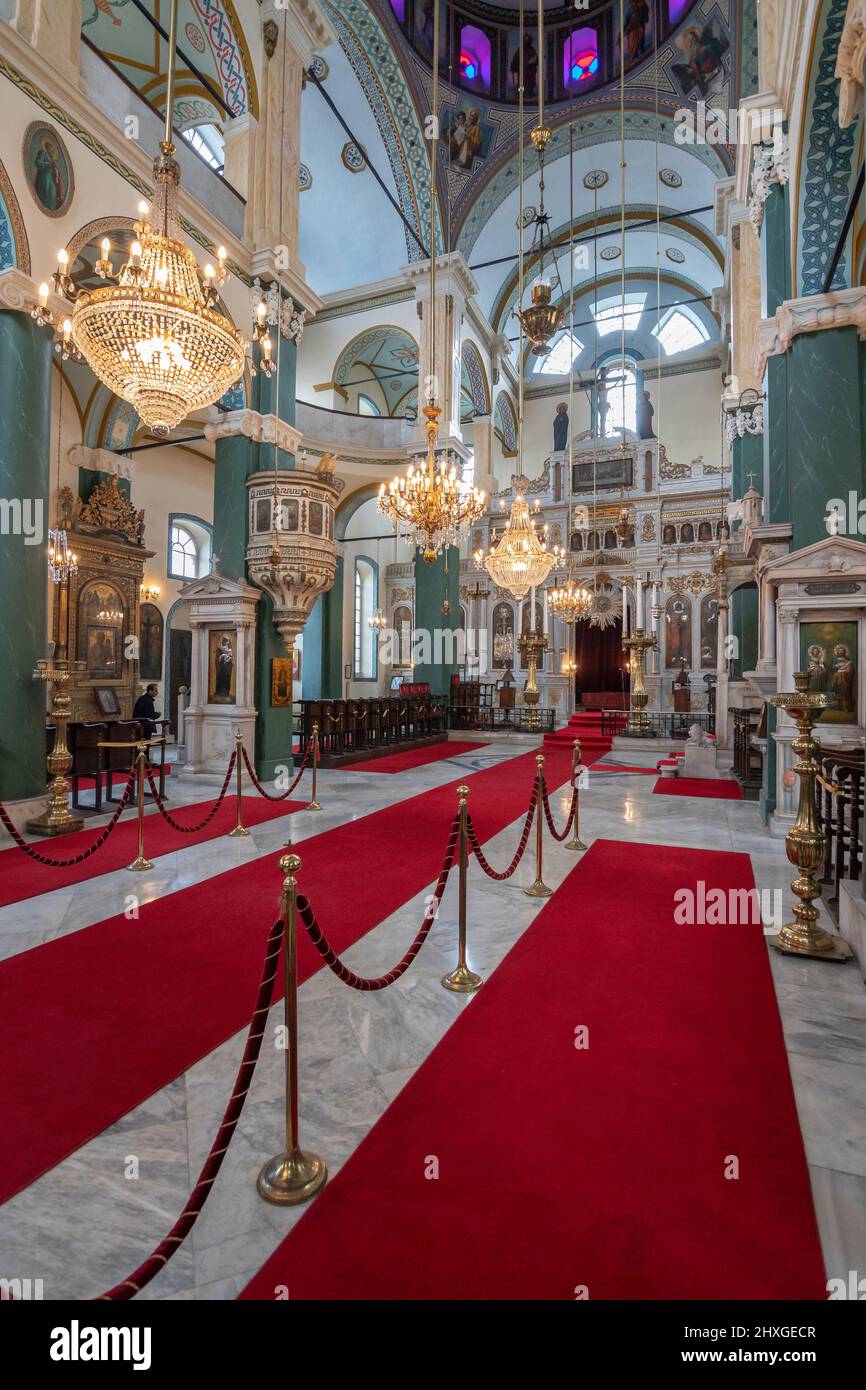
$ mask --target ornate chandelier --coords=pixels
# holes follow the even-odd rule
[[[531,289],[531,305],[516,314],[535,354],[546,353],[552,338],[561,328],[565,317],[565,305],[552,303],[554,281],[562,294],[563,289],[555,258],[551,255],[552,279],[545,275],[544,268],[545,256],[550,249],[549,220],[544,204],[544,155],[552,133],[544,118],[544,23],[543,0],[538,0],[539,75],[538,80],[539,109],[538,124],[531,132],[530,136],[538,157],[540,186],[539,206],[534,219],[534,228],[529,254],[531,263],[535,256],[539,261],[539,274]]]
[[[47,557],[49,577],[53,583],[59,585],[66,582],[69,578],[77,573],[78,565],[76,554],[69,549],[68,540],[68,535],[65,529],[48,528],[48,553]]]
[[[593,611],[594,595],[591,590],[575,582],[570,574],[563,584],[555,586],[548,591],[548,607],[567,624],[570,625],[588,619]]]
[[[521,600],[531,588],[543,585],[556,561],[556,556],[537,535],[528,506],[523,495],[519,492],[515,498],[505,530],[490,553],[481,559],[481,563],[494,583],[510,592],[516,600]]]
[[[430,283],[429,316],[430,320],[429,369],[432,388],[428,403],[423,409],[427,439],[427,461],[410,467],[407,476],[398,476],[379,486],[378,509],[398,528],[404,528],[427,563],[433,563],[442,550],[457,542],[469,526],[483,515],[487,502],[486,494],[478,489],[463,490],[456,468],[446,453],[437,459],[438,422],[441,411],[435,402],[436,362],[436,259],[435,226],[436,193],[435,188],[438,133],[439,36],[439,0],[434,0],[432,84],[432,110],[430,152]]]
[[[207,264],[201,273],[193,252],[184,243],[177,207],[180,168],[174,156],[172,128],[178,0],[171,0],[169,62],[164,139],[154,164],[155,196],[154,222],[149,222],[147,205],[139,205],[140,220],[135,223],[136,239],[116,275],[109,258],[110,244],[104,239],[95,269],[100,278],[111,283],[91,289],[78,289],[68,274],[68,254],[62,250],[54,277],[55,289],[72,302],[71,340],[100,381],[116,395],[129,402],[153,433],[164,437],[191,412],[217,401],[243,375],[246,346],[228,318],[214,306],[226,275],[226,249],[219,247],[216,267]]]
[[[438,406],[431,404],[423,408],[427,438],[427,462],[409,468],[408,476],[397,476],[387,485],[383,482],[379,487],[378,508],[396,526],[411,531],[415,546],[422,551],[424,560],[429,563],[434,562],[442,549],[459,541],[461,534],[484,514],[487,494],[475,488],[464,492],[456,469],[445,454],[437,459],[436,444],[440,411]]]

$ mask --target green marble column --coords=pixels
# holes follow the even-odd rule
[[[827,538],[826,516],[831,498],[846,498],[850,489],[862,497],[864,480],[863,355],[855,326],[797,336],[787,354],[787,397],[788,517],[793,524],[792,550],[796,550]]]
[[[294,456],[269,444],[258,443],[240,434],[218,439],[215,450],[213,551],[220,557],[220,571],[229,578],[246,579],[246,549],[248,541],[248,506],[247,479],[254,474],[294,468]],[[284,644],[272,622],[272,602],[263,592],[257,607],[254,699],[258,713],[256,728],[256,769],[261,778],[272,778],[275,768],[290,762],[292,726],[292,708],[271,708],[271,658],[287,656]],[[297,350],[294,341],[280,340],[279,383],[276,372],[269,380],[260,372],[252,380],[249,408],[264,415],[275,414],[286,424],[294,424]]]
[[[758,593],[756,587],[748,586],[735,590],[731,595],[730,611],[731,631],[738,639],[737,655],[732,662],[731,675],[732,680],[742,680],[744,672],[756,670],[758,655]]]
[[[341,697],[343,686],[342,658],[343,598],[343,559],[339,556],[333,588],[317,599],[303,634],[302,690],[304,699],[332,699]]]
[[[769,823],[776,808],[776,746],[773,734],[777,726],[777,712],[775,706],[767,705],[767,743],[763,766],[762,787],[759,796],[759,811],[764,825]]]
[[[420,552],[415,551],[415,630],[428,633],[431,661],[415,664],[413,681],[429,682],[431,694],[450,696],[451,678],[458,670],[456,638],[442,637],[437,643],[437,634],[458,633],[460,620],[459,595],[459,577],[460,555],[458,547],[451,547],[448,552],[448,566],[447,583],[445,572],[445,556],[441,554],[433,564],[425,562]],[[447,596],[450,612],[443,613],[443,602]],[[454,660],[446,660],[453,653]]]
[[[788,519],[787,412],[787,366],[784,358],[771,358],[768,363],[765,385],[766,400],[763,463],[758,489],[765,499],[765,518],[770,521]],[[762,318],[773,317],[781,304],[791,297],[792,287],[790,256],[790,202],[788,186],[773,185],[764,207],[764,219],[760,235],[762,270]]]
[[[31,679],[37,660],[47,656],[47,580],[46,559],[50,454],[51,336],[26,314],[3,310],[0,314],[0,496],[6,503],[4,533],[0,535],[0,705],[5,714],[0,729],[0,800],[11,801],[38,796],[46,789],[45,685]],[[11,504],[18,504],[29,535],[14,533]]]

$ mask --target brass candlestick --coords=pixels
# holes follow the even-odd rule
[[[835,705],[835,696],[808,691],[808,673],[798,672],[793,675],[796,691],[771,696],[771,703],[788,714],[796,723],[798,735],[791,746],[800,759],[794,769],[800,779],[799,802],[796,820],[786,839],[786,851],[789,860],[800,872],[790,887],[801,902],[794,908],[794,922],[785,925],[778,934],[768,938],[769,944],[784,953],[826,960],[846,960],[853,954],[845,941],[828,933],[817,925],[819,914],[812,902],[821,895],[815,876],[827,857],[827,840],[818,822],[815,795],[815,784],[818,768],[814,758],[818,745],[812,736],[813,729],[827,708]]]
[[[31,833],[54,837],[83,829],[84,819],[70,812],[68,804],[70,785],[66,775],[72,767],[73,760],[67,745],[67,729],[70,717],[70,698],[65,688],[70,675],[67,660],[38,660],[33,679],[51,683],[53,687],[52,716],[55,726],[55,739],[52,751],[47,760],[47,771],[51,778],[45,811],[38,817],[26,823],[26,830]]]
[[[645,713],[649,697],[644,682],[644,663],[646,651],[658,651],[658,639],[655,633],[647,636],[642,628],[638,627],[633,636],[624,639],[622,644],[625,651],[634,655],[631,663],[632,675],[629,717],[625,732],[629,737],[645,737],[651,732]]]
[[[540,728],[541,722],[538,706],[540,699],[540,693],[537,682],[538,661],[542,659],[548,648],[547,636],[534,630],[518,638],[518,645],[522,660],[527,663],[528,673],[523,698],[528,710],[523,722],[524,727],[530,730]]]

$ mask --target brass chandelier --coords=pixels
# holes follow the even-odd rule
[[[227,317],[214,306],[226,275],[225,248],[219,247],[216,267],[208,264],[201,273],[194,254],[184,243],[176,202],[181,177],[172,137],[178,0],[171,0],[169,58],[164,138],[153,167],[156,186],[154,220],[149,222],[147,204],[141,205],[129,254],[115,276],[106,240],[94,269],[106,285],[78,290],[68,273],[68,255],[62,251],[54,278],[55,289],[72,302],[71,340],[100,381],[116,395],[129,402],[153,433],[163,438],[191,412],[217,401],[244,374],[245,342]]]
[[[550,609],[568,625],[588,619],[592,613],[594,604],[594,596],[593,591],[576,582],[570,573],[563,583],[548,590],[548,604]]]
[[[427,563],[433,563],[441,552],[459,541],[469,526],[483,516],[487,500],[486,494],[477,488],[463,489],[456,467],[447,453],[437,456],[438,423],[441,411],[436,402],[436,246],[435,239],[436,167],[439,133],[438,100],[439,70],[439,22],[440,0],[434,0],[434,26],[432,72],[432,110],[430,152],[430,282],[429,315],[430,319],[429,376],[431,387],[428,402],[422,410],[427,438],[426,460],[410,467],[407,476],[400,475],[379,487],[378,508],[398,529],[404,528]]]
[[[530,290],[531,304],[517,312],[523,331],[530,342],[532,352],[540,355],[547,351],[552,338],[562,327],[565,313],[564,304],[556,305],[552,303],[554,280],[562,293],[562,286],[555,258],[551,253],[553,279],[544,274],[545,251],[550,251],[549,220],[544,204],[544,163],[545,151],[552,134],[544,119],[544,25],[543,0],[538,0],[538,94],[539,104],[538,125],[531,131],[530,136],[538,158],[540,186],[538,210],[534,219],[534,230],[529,253],[531,262],[537,256],[539,261],[539,273]],[[521,92],[523,88],[522,66],[521,62]]]

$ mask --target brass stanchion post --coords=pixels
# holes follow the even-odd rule
[[[242,735],[239,730],[236,735],[236,825],[229,833],[229,837],[247,837],[250,832],[244,827],[242,819],[242,760],[243,752]]]
[[[482,978],[468,968],[466,957],[467,933],[467,888],[469,853],[468,832],[468,786],[462,784],[457,788],[459,825],[458,854],[459,883],[458,894],[458,963],[454,970],[441,979],[445,988],[455,992],[470,993],[482,985]]]
[[[538,795],[536,810],[536,878],[532,885],[524,891],[527,896],[536,897],[549,897],[554,891],[543,882],[543,796],[542,785],[544,762],[544,755],[539,753],[536,757],[536,783]]]
[[[55,728],[55,738],[52,751],[47,760],[47,769],[52,780],[47,789],[47,804],[41,815],[29,821],[26,826],[27,832],[51,836],[56,836],[77,831],[84,827],[84,818],[68,810],[68,795],[71,788],[66,776],[72,766],[73,760],[67,745],[67,728],[70,716],[70,698],[66,690],[69,674],[67,661],[40,660],[33,674],[34,679],[52,683],[54,690],[52,712]]]
[[[285,1121],[286,1149],[266,1163],[258,1177],[257,1190],[264,1199],[279,1205],[295,1205],[307,1201],[327,1181],[326,1163],[316,1155],[302,1151],[299,1145],[298,1098],[297,999],[297,880],[295,876],[302,864],[298,855],[288,854],[281,858],[280,867],[284,875],[282,901],[285,978],[284,1001],[284,1018],[286,1053],[285,1072]]]
[[[312,731],[313,745],[312,780],[311,800],[306,810],[313,811],[320,811],[322,808],[317,799],[317,779],[319,756],[319,724],[314,722]]]
[[[151,869],[154,865],[144,856],[144,812],[146,751],[149,744],[145,741],[140,741],[136,744],[137,752],[136,760],[137,794],[137,856],[133,863],[127,866],[129,871],[137,872]]]
[[[575,799],[575,809],[572,839],[564,847],[575,851],[585,851],[587,847],[580,837],[579,832],[580,791],[577,782],[577,769],[580,764],[581,748],[579,739],[575,739],[573,744],[572,767],[572,781]]]

